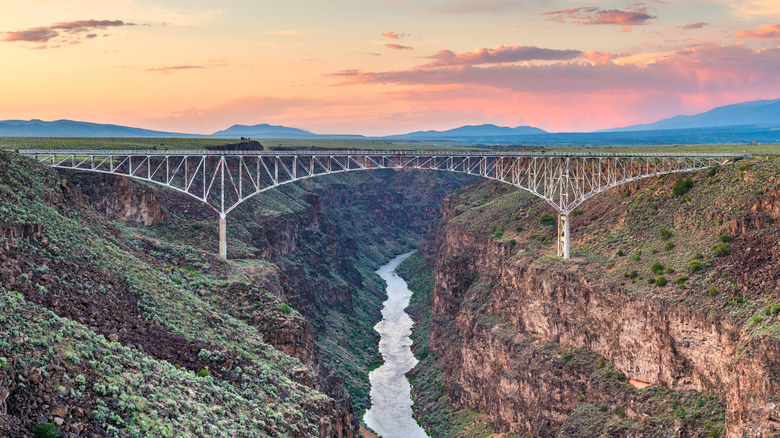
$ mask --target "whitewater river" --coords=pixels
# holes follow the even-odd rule
[[[404,310],[408,305],[412,294],[405,281],[396,274],[395,270],[401,262],[410,256],[413,252],[409,252],[398,256],[375,272],[386,281],[388,298],[384,303],[382,311],[383,319],[375,326],[375,330],[380,334],[379,349],[385,363],[369,374],[371,386],[370,394],[372,406],[364,415],[364,422],[383,438],[427,438],[428,436],[412,417],[412,403],[409,382],[404,375],[418,363],[410,349],[412,343],[409,337],[413,323],[410,317]]]

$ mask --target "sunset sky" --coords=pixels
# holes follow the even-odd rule
[[[780,98],[780,0],[673,0],[640,2],[539,0],[291,0],[271,2],[254,0],[11,0],[0,2],[0,119],[66,119],[127,125],[151,129],[208,134],[235,124],[275,123],[327,134],[389,135],[424,129],[448,129],[466,124],[529,125],[552,131],[586,131],[649,122],[679,114],[694,114],[722,105],[752,100]]]

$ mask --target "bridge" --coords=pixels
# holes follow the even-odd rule
[[[305,150],[295,151],[166,151],[90,150],[21,150],[20,153],[55,168],[79,170],[124,176],[157,184],[186,194],[211,207],[219,216],[219,256],[227,259],[226,223],[228,214],[243,202],[267,190],[302,179],[343,172],[383,169],[412,169],[457,172],[495,180],[512,185],[542,198],[558,212],[558,256],[570,259],[570,213],[588,199],[611,188],[640,179],[665,174],[700,170],[749,157],[743,154],[663,154],[512,152],[430,151]]]

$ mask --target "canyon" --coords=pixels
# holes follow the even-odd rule
[[[671,175],[631,183],[593,198],[572,217],[574,258],[564,261],[554,255],[555,228],[539,218],[553,212],[545,203],[511,187],[456,174],[386,170],[323,177],[279,187],[239,207],[229,219],[229,262],[218,260],[214,212],[183,195],[120,177],[54,171],[5,152],[0,163],[0,281],[4,312],[0,314],[0,434],[29,437],[38,424],[55,424],[68,436],[102,436],[113,433],[165,436],[169,424],[195,436],[259,432],[263,435],[357,437],[361,414],[368,408],[368,370],[380,362],[373,325],[379,320],[385,287],[373,271],[396,255],[421,246],[399,269],[415,292],[409,310],[415,320],[413,350],[421,362],[411,371],[416,415],[431,436],[468,436],[491,432],[544,437],[593,436],[684,436],[775,437],[780,433],[780,299],[780,163],[764,158],[687,175]],[[693,188],[681,197],[672,194],[676,181],[691,176]],[[202,412],[207,423],[193,424],[185,412]]]

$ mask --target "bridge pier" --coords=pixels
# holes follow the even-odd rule
[[[226,230],[226,215],[221,212],[219,222],[219,257],[224,260],[227,260],[227,253]]]
[[[568,213],[567,214],[559,213],[558,222],[558,248],[557,255],[566,259],[570,259],[570,217]]]

